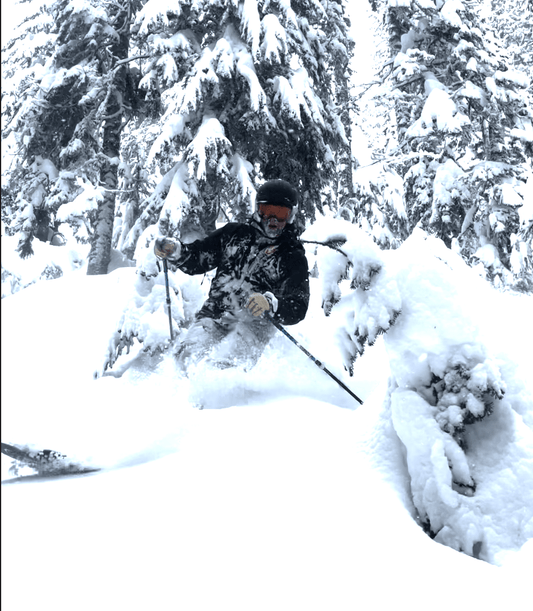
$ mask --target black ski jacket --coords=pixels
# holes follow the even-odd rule
[[[309,271],[304,249],[292,225],[287,225],[279,238],[268,238],[263,232],[259,223],[252,219],[249,223],[229,223],[203,239],[189,244],[183,244],[180,256],[176,259],[170,257],[168,261],[189,275],[204,273],[216,268],[216,274],[212,281],[208,298],[196,317],[220,318],[226,311],[236,313],[243,308],[250,294],[270,292],[278,299],[278,309],[274,317],[283,324],[289,325],[298,323],[305,318],[309,301]]]

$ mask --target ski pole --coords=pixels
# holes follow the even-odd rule
[[[163,260],[163,265],[165,278],[166,290],[166,300],[168,312],[170,332],[171,341],[173,341],[173,329],[172,324],[171,305],[168,276],[168,263],[165,257]]]
[[[324,366],[324,364],[317,359],[305,348],[290,334],[286,330],[279,322],[274,319],[271,315],[267,314],[267,316],[271,323],[289,339],[303,352],[323,371],[328,375],[342,388],[347,392],[362,405],[363,401],[355,394],[340,380]]]

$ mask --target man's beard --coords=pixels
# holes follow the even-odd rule
[[[263,230],[267,237],[272,238],[276,238],[280,236],[282,233],[284,228],[285,227],[275,226],[270,227],[268,221],[262,221],[261,223]]]

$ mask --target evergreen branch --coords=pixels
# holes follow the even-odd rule
[[[425,7],[424,7],[416,0],[411,0],[415,6],[416,5],[419,9],[420,11],[426,15],[430,15],[434,14],[435,10],[433,7],[433,9]]]
[[[304,243],[315,244],[319,245],[326,246],[340,253],[349,259],[349,255],[345,253],[342,249],[335,245],[335,242],[339,243],[339,240],[335,241],[334,239],[331,243],[311,240],[303,240],[302,238],[301,242]]]
[[[421,152],[412,152],[408,154],[399,157],[396,155],[379,159],[369,164],[355,168],[355,172],[356,171],[370,167],[379,163],[401,164],[411,160],[416,159],[422,156],[429,157],[436,159],[440,159],[442,155],[426,151]]]
[[[395,84],[392,89],[398,89],[404,86],[406,86],[425,78],[423,74],[419,74],[405,81],[400,82]]]
[[[374,81],[368,84],[368,83],[363,85],[363,86],[367,85],[366,90],[365,88],[362,92],[358,93],[356,99],[360,99],[362,97],[375,85],[379,85],[383,83],[383,81]]]
[[[424,72],[414,76],[409,79],[405,81],[399,82],[394,85],[393,90],[402,87],[402,86],[411,84],[421,79],[425,79],[425,73],[435,66],[449,62],[446,60],[438,60],[430,63],[426,66],[422,66],[425,68]],[[455,82],[454,85],[458,85]]]
[[[102,190],[111,193],[129,193],[137,191],[137,189],[136,188],[126,189],[113,189],[106,187],[100,182],[97,186]]]
[[[114,70],[115,70],[121,66],[130,62],[143,59],[149,59],[155,56],[151,55],[138,55],[140,56],[135,56],[117,61],[115,65]]]
[[[394,59],[392,59],[383,64],[383,65],[377,73],[378,74],[384,70],[387,66],[389,66],[393,65],[394,61]]]

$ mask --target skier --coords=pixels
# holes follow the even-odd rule
[[[217,268],[208,297],[179,346],[178,361],[185,373],[192,364],[206,358],[218,367],[229,367],[244,361],[253,367],[276,329],[264,314],[274,317],[285,326],[295,324],[304,319],[308,308],[309,296],[308,265],[303,247],[292,224],[297,210],[297,192],[288,182],[278,179],[265,182],[258,190],[256,198],[256,210],[247,223],[228,223],[205,238],[186,245],[169,237],[155,240],[154,251],[158,258],[164,258],[187,274],[201,274]]]

